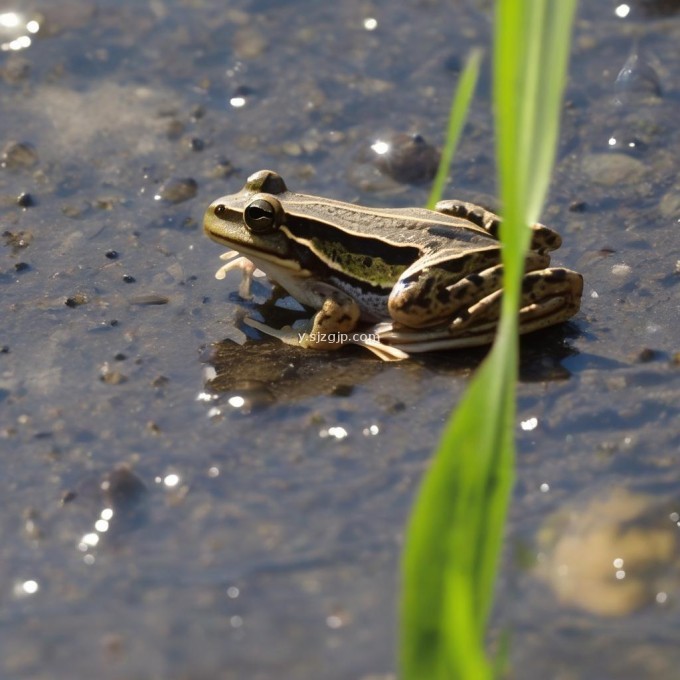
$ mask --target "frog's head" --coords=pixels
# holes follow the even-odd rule
[[[205,212],[203,224],[205,233],[213,240],[238,251],[249,257],[257,257],[279,262],[289,257],[290,245],[289,238],[280,228],[286,218],[282,204],[283,194],[287,193],[287,188],[281,176],[271,170],[261,170],[251,175],[242,189],[238,193],[221,197],[212,203]]]

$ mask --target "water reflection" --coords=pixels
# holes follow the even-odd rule
[[[14,595],[17,597],[24,597],[36,594],[39,590],[39,583],[35,580],[29,579],[20,582],[15,585],[14,590]]]
[[[677,591],[680,568],[680,543],[674,523],[667,521],[674,513],[667,511],[668,501],[626,489],[616,488],[581,502],[575,501],[547,518],[537,535],[538,553],[537,575],[548,584],[560,602],[603,616],[625,616],[650,604],[665,604],[669,590]]]
[[[28,48],[32,43],[31,35],[37,34],[41,28],[39,22],[34,19],[28,19],[18,12],[9,11],[0,14],[0,51],[18,51]]]

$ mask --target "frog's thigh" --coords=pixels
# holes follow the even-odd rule
[[[360,308],[354,299],[340,291],[334,290],[329,292],[321,308],[313,318],[311,331],[305,335],[301,341],[302,346],[310,348],[329,349],[337,349],[349,341],[342,341],[338,334],[350,334],[356,327],[360,318]]]
[[[468,323],[471,308],[502,288],[503,266],[498,264],[478,272],[470,274],[452,283],[450,274],[433,268],[423,274],[421,278],[407,287],[399,288],[401,281],[395,287],[388,301],[389,313],[394,320],[407,326],[417,328],[426,326],[450,319],[456,319],[464,328]],[[525,263],[525,270],[540,269],[549,263],[550,258],[545,254],[529,251]]]
[[[454,199],[441,201],[436,204],[434,211],[468,220],[475,225],[484,229],[492,238],[499,240],[499,231],[502,220],[498,215],[476,204]],[[554,250],[560,247],[562,242],[559,234],[543,224],[535,223],[531,227],[533,233],[530,248],[534,250]]]

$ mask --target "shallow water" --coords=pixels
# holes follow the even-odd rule
[[[332,3],[216,2],[0,2],[0,44],[23,48],[0,50],[0,488],[4,502],[0,520],[0,676],[11,678],[393,678],[399,553],[409,506],[445,419],[484,352],[459,352],[386,366],[355,347],[331,356],[282,346],[267,338],[236,345],[238,321],[266,301],[269,289],[259,283],[249,304],[237,297],[238,275],[216,282],[220,250],[200,232],[201,213],[215,197],[238,190],[250,172],[269,166],[282,174],[292,189],[375,205],[421,205],[428,184],[403,184],[382,176],[368,163],[370,146],[387,135],[419,132],[429,144],[439,145],[459,67],[472,46],[490,46],[491,19],[485,2]],[[583,309],[570,325],[524,339],[517,431],[519,468],[492,636],[510,628],[513,677],[601,678],[677,677],[677,556],[635,575],[649,585],[650,600],[614,618],[562,600],[531,566],[545,555],[535,536],[551,512],[578,513],[619,486],[656,497],[639,522],[675,529],[668,519],[680,490],[678,473],[680,384],[678,315],[680,190],[678,182],[680,77],[677,67],[680,16],[673,3],[638,0],[621,19],[616,2],[584,3],[577,24],[555,181],[543,218],[565,241],[553,260],[585,274]],[[495,194],[488,79],[484,75],[448,185],[453,197]],[[615,83],[632,52],[640,59]]]

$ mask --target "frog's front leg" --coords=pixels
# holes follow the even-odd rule
[[[401,350],[382,343],[369,328],[364,332],[355,332],[360,319],[360,308],[354,299],[333,287],[318,283],[308,289],[309,299],[316,297],[321,309],[312,318],[294,328],[288,327],[276,329],[249,318],[244,319],[244,323],[264,333],[277,338],[287,344],[312,349],[335,350],[347,344],[353,344],[366,348],[385,361],[396,361],[406,359],[409,355]]]
[[[476,204],[453,199],[440,201],[435,206],[435,211],[464,219],[483,229],[495,239],[499,241],[499,232],[502,221],[498,215]],[[555,250],[559,248],[562,242],[560,234],[540,223],[531,224],[532,234],[532,239],[530,247],[533,250]]]
[[[311,320],[309,331],[301,334],[300,346],[307,348],[322,349],[337,349],[349,341],[342,339],[354,331],[360,319],[360,308],[354,299],[342,292],[335,289],[329,290],[321,308]]]
[[[310,319],[301,323],[296,323],[294,329],[289,326],[280,329],[276,329],[249,318],[244,319],[244,323],[269,335],[276,337],[287,344],[314,349],[337,349],[351,341],[351,337],[360,319],[360,309],[355,300],[348,295],[332,287],[317,283],[310,285],[306,292],[308,300],[318,307],[319,311]]]

